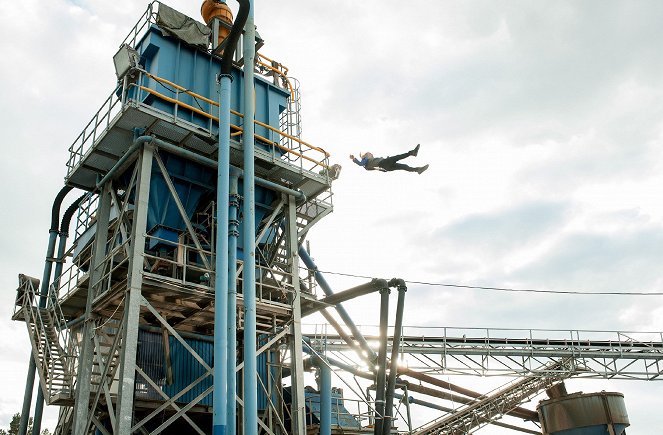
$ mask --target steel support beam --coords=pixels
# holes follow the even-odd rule
[[[119,377],[120,381],[117,404],[117,421],[116,426],[118,434],[129,434],[132,426],[134,395],[134,387],[136,371],[136,358],[141,300],[141,291],[143,276],[143,260],[149,203],[151,170],[153,161],[154,147],[148,143],[140,154],[137,164],[139,169],[137,178],[135,196],[135,206],[132,227],[128,285],[125,303],[125,310],[121,359]]]
[[[103,274],[102,266],[106,256],[106,246],[109,230],[109,221],[111,205],[111,197],[110,192],[112,188],[110,181],[102,186],[98,204],[96,228],[92,257],[90,267],[90,273],[83,327],[83,338],[80,345],[80,355],[78,359],[77,386],[76,390],[73,417],[73,435],[86,435],[89,419],[95,410],[89,410],[89,406],[94,348],[93,336],[94,332],[94,323],[92,317],[92,303],[96,295],[96,286],[100,281]]]
[[[288,239],[287,243],[293,288],[292,307],[292,320],[290,342],[290,348],[292,372],[292,410],[291,408],[293,427],[292,433],[298,435],[306,434],[305,410],[303,353],[301,323],[301,293],[299,271],[298,238],[296,217],[296,199],[292,196],[288,196]]]

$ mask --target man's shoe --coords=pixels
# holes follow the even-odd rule
[[[410,155],[415,156],[419,155],[418,154],[419,148],[420,148],[420,144],[417,144],[417,145],[414,149],[410,151]]]
[[[429,165],[428,164],[422,167],[418,168],[417,172],[419,173],[417,174],[421,174],[429,168]]]

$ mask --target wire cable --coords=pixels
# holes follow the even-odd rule
[[[553,290],[526,288],[514,288],[490,286],[479,286],[450,283],[437,283],[404,279],[405,282],[409,284],[454,288],[460,289],[481,290],[503,292],[528,293],[551,294],[579,295],[602,296],[663,296],[663,292],[633,292],[603,291],[593,292],[583,291]],[[312,272],[317,272],[334,275],[366,279],[372,279],[376,277],[354,274],[303,268]]]

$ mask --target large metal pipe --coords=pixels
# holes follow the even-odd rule
[[[230,120],[232,69],[232,59],[235,49],[239,31],[244,26],[246,19],[246,10],[232,27],[230,36],[236,41],[230,40],[231,45],[225,48],[219,79],[219,108],[217,184],[217,210],[215,276],[214,335],[215,339],[214,348],[213,435],[225,435],[227,423],[227,411],[228,351],[227,341],[228,333],[228,318],[229,282],[228,278],[229,264],[228,252],[229,212],[228,206],[229,190],[230,155]]]
[[[331,371],[330,367],[325,362],[320,360],[318,364],[320,380],[320,431],[320,435],[331,435],[332,398]]]
[[[221,75],[220,84],[219,127],[216,210],[215,277],[214,327],[213,424],[213,435],[224,435],[226,430],[227,366],[227,321],[228,289],[228,206],[229,186],[230,114],[229,109],[231,75]]]
[[[243,43],[244,75],[244,119],[243,144],[244,151],[243,214],[244,218],[243,233],[244,259],[243,278],[244,322],[244,369],[243,373],[244,385],[244,411],[243,415],[244,433],[249,434],[258,434],[257,396],[256,327],[255,248],[255,181],[254,152],[255,143],[254,134],[254,94],[255,31],[254,16],[254,0],[249,0],[250,7],[244,30]]]
[[[430,402],[414,398],[410,395],[407,395],[406,401],[408,403],[417,405],[432,409],[438,410],[449,413],[455,413],[456,410],[446,407]],[[540,435],[540,432],[539,432],[513,425],[494,420],[490,420],[489,423],[493,425],[529,434]],[[402,401],[405,396],[398,393],[394,393],[394,397]]]
[[[359,369],[355,367],[325,355],[324,359],[328,364],[339,368],[342,370],[359,377],[369,380],[374,380],[375,375],[368,372],[364,372]],[[307,343],[303,348],[304,353],[309,354],[314,354]]]
[[[374,278],[369,282],[331,295],[325,298],[318,300],[321,304],[334,306],[355,298],[375,292],[386,286],[386,281],[384,280]],[[321,309],[318,307],[313,307],[302,311],[302,317],[313,313]]]
[[[232,69],[232,61],[239,36],[248,17],[250,6],[247,0],[239,0],[240,8],[237,19],[228,36],[228,44],[224,50],[219,77],[219,109],[217,187],[217,220],[215,278],[214,371],[213,416],[213,435],[222,435],[226,433],[228,414],[228,401],[235,405],[234,394],[228,398],[228,378],[235,376],[234,352],[233,355],[233,364],[229,364],[228,343],[228,308],[230,295],[229,286],[229,267],[235,268],[235,262],[229,264],[229,207],[228,202],[230,191],[230,120]],[[227,370],[230,365],[233,370]]]
[[[443,391],[411,383],[404,380],[399,380],[401,384],[406,386],[409,391],[413,391],[422,394],[468,405],[470,405],[477,402],[475,400]],[[507,413],[510,415],[527,420],[538,421],[538,415],[536,412],[528,410],[524,408],[517,408]]]
[[[411,377],[420,381],[428,383],[475,399],[481,399],[485,397],[484,395],[458,386],[426,374],[417,372],[406,368],[400,368],[398,374]],[[538,417],[537,413],[522,407],[517,407],[507,413],[511,415],[534,421],[538,421]],[[456,395],[450,395],[455,399],[449,399],[459,401]],[[468,401],[462,403],[471,403],[472,401],[468,399]]]
[[[376,377],[376,389],[375,410],[376,412],[374,430],[374,435],[382,435],[383,431],[383,427],[385,410],[385,392],[387,352],[388,328],[389,287],[380,289],[381,300],[380,309],[379,339],[380,341],[378,355],[378,365]]]
[[[365,353],[365,358],[368,359],[369,364],[375,364],[376,362],[377,356],[371,348],[341,303],[334,307],[341,318],[352,333],[354,338],[359,344]],[[332,296],[334,293],[330,286],[304,247],[300,245],[299,250],[299,255],[307,268],[314,272],[314,276],[316,281],[327,296]]]
[[[239,234],[239,224],[238,215],[239,205],[238,182],[239,173],[235,168],[231,168],[229,189],[230,193],[229,224],[229,242],[228,247],[229,253],[228,264],[229,268],[228,279],[228,301],[227,308],[228,312],[227,321],[227,355],[228,359],[227,372],[227,433],[230,435],[236,435],[236,392],[237,388],[236,383],[237,375],[235,370],[236,366],[237,342],[236,328],[237,320],[236,308],[237,304],[237,245]]]
[[[58,251],[56,256],[54,273],[53,274],[53,285],[57,289],[59,286],[59,281],[65,260],[65,256],[67,240],[69,233],[69,228],[73,215],[83,201],[88,197],[85,193],[72,203],[65,211],[63,215],[59,230]],[[32,429],[32,435],[40,435],[44,401],[43,390],[38,388]],[[44,305],[48,308],[50,301],[46,300]],[[41,297],[40,302],[41,305]]]
[[[40,289],[39,307],[42,308],[46,306],[46,301],[53,262],[53,257],[60,219],[60,211],[61,205],[66,195],[72,190],[72,186],[64,186],[58,193],[55,198],[52,206],[51,215],[51,224],[49,230],[49,238],[46,252],[45,261]],[[19,435],[26,435],[30,413],[36,368],[36,364],[32,355],[30,355],[24,395],[24,398],[19,426]]]
[[[360,358],[360,359],[365,360],[362,349],[352,337],[348,334],[345,331],[332,315],[327,309],[322,309],[320,312],[330,325],[336,330],[339,335],[350,347],[354,349],[356,353]]]
[[[405,296],[407,288],[403,279],[392,279],[389,283],[390,286],[397,286],[398,297],[394,332],[392,346],[390,366],[389,374],[386,391],[385,408],[385,413],[383,427],[383,435],[389,435],[391,432],[393,413],[393,402],[396,379],[398,368],[398,354],[402,332],[402,328],[404,309]]]

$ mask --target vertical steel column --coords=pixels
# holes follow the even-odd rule
[[[228,275],[228,217],[230,132],[230,104],[232,75],[227,74],[220,74],[218,166],[217,165],[217,214],[216,233],[214,331],[214,348],[213,435],[224,435],[226,430],[227,371],[228,361],[227,337]]]
[[[106,248],[109,230],[109,221],[111,206],[111,182],[102,185],[98,208],[96,214],[97,218],[95,236],[93,248],[93,254],[90,264],[90,275],[88,281],[88,291],[83,326],[83,339],[80,346],[81,350],[78,360],[78,367],[75,399],[73,413],[73,435],[87,435],[87,426],[89,414],[91,384],[90,384],[94,351],[94,344],[93,340],[94,326],[92,319],[92,303],[95,297],[96,284],[100,281],[103,274],[101,266],[104,262],[106,255]]]
[[[376,384],[376,391],[375,408],[376,412],[374,430],[374,435],[382,435],[385,406],[386,360],[387,346],[388,324],[389,287],[380,290],[381,299],[380,312],[379,341],[380,340],[378,356],[378,366]]]
[[[331,435],[332,400],[331,369],[324,361],[319,361],[318,368],[319,366],[320,384],[320,435]]]
[[[136,183],[135,204],[131,235],[130,259],[127,292],[124,304],[125,313],[123,319],[124,320],[121,361],[118,376],[120,380],[116,412],[117,416],[116,431],[120,434],[131,434],[134,397],[134,389],[136,369],[136,358],[141,300],[141,291],[143,276],[143,262],[149,202],[151,171],[153,160],[154,145],[145,144],[137,162],[138,172]]]
[[[383,435],[390,435],[393,416],[393,409],[394,393],[398,368],[398,356],[402,332],[402,327],[404,310],[405,294],[407,290],[405,283],[402,279],[392,279],[389,284],[397,287],[398,293],[398,297],[396,313],[395,326],[393,337],[390,366],[388,380],[386,390],[385,413],[383,428]]]
[[[237,319],[236,307],[237,305],[237,243],[239,235],[239,224],[238,215],[239,205],[238,182],[239,172],[236,168],[231,168],[230,173],[230,183],[229,187],[230,197],[229,220],[228,266],[229,266],[228,280],[227,329],[227,356],[228,360],[227,369],[227,391],[226,412],[227,416],[226,421],[227,435],[236,435],[236,398],[237,389],[236,382],[237,376],[236,371],[237,333],[236,329]]]
[[[292,425],[292,434],[297,435],[306,435],[305,409],[303,352],[301,325],[301,293],[299,273],[298,234],[296,219],[296,201],[294,196],[288,196],[288,251],[290,259],[292,283],[293,287],[292,308],[292,321],[290,343],[291,367],[291,377],[292,381],[291,392],[292,401],[291,405]]]
[[[243,123],[244,166],[243,193],[244,199],[243,208],[244,222],[243,231],[244,265],[243,271],[244,325],[244,405],[243,428],[246,435],[258,434],[257,397],[256,322],[255,255],[255,183],[254,148],[255,144],[254,131],[255,104],[254,97],[255,30],[254,17],[254,0],[249,0],[250,7],[244,30],[243,41],[244,76],[244,91],[243,96],[244,106]]]

